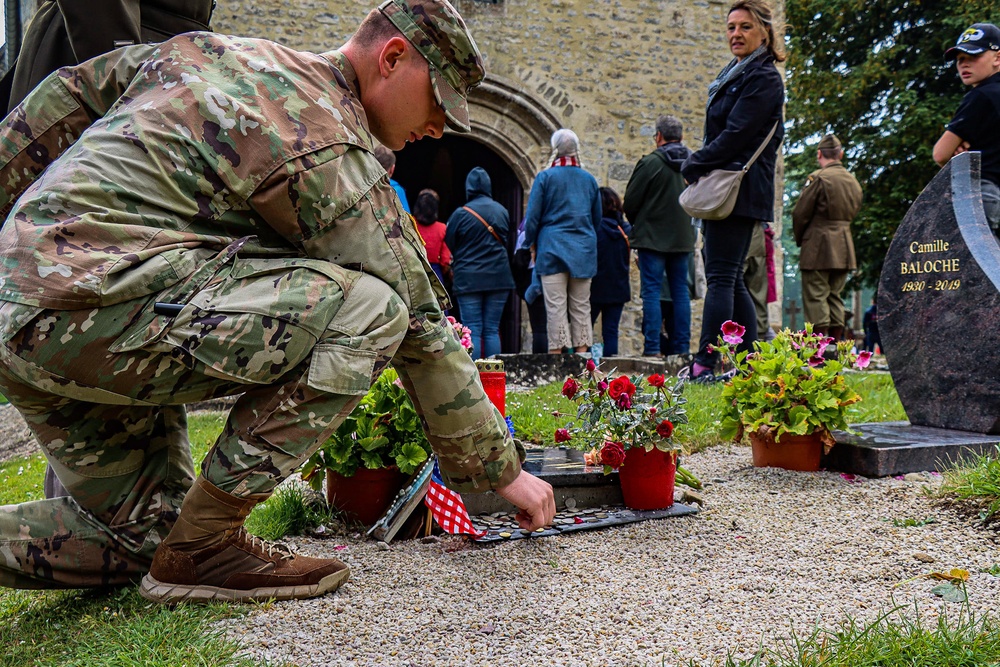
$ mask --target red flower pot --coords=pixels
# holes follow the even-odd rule
[[[395,465],[387,468],[373,469],[359,468],[353,476],[345,477],[333,471],[327,471],[327,499],[330,506],[342,512],[346,520],[358,522],[369,526],[374,524],[384,513],[403,485],[407,478]]]
[[[775,467],[798,471],[818,471],[820,467],[820,462],[823,449],[823,444],[819,434],[796,435],[787,433],[782,436],[780,442],[776,442],[772,436],[765,437],[756,432],[749,432],[749,437],[751,442],[753,466],[758,467]]]
[[[673,506],[676,468],[676,452],[664,452],[655,448],[648,452],[643,447],[633,447],[626,450],[625,464],[619,469],[619,479],[625,505],[631,509],[644,510],[664,509]]]

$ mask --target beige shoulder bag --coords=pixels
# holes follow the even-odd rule
[[[744,167],[739,170],[729,170],[717,169],[710,171],[684,190],[678,200],[683,209],[694,218],[710,220],[720,220],[729,216],[732,212],[737,199],[742,179],[772,138],[778,126],[778,121],[757,150]]]

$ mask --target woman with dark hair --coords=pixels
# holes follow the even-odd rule
[[[424,243],[427,256],[433,270],[443,284],[450,280],[451,272],[452,255],[445,241],[446,227],[445,223],[438,221],[439,209],[439,196],[433,189],[425,189],[420,191],[412,207],[411,214],[418,224],[417,229]]]
[[[767,139],[767,144],[744,178],[732,214],[724,220],[703,220],[707,287],[699,349],[686,374],[703,382],[712,381],[719,356],[710,346],[715,343],[725,320],[734,320],[746,328],[742,349],[748,349],[757,338],[756,311],[743,279],[743,268],[755,226],[774,219],[774,184],[776,156],[783,137],[782,114],[785,87],[774,63],[785,60],[774,30],[772,9],[765,0],[739,0],[730,6],[726,26],[729,48],[734,57],[709,86],[703,147],[685,161],[681,171],[687,183],[693,183],[714,169],[741,169]]]
[[[602,203],[602,219],[597,231],[597,273],[591,282],[591,323],[596,322],[598,316],[602,316],[603,355],[610,357],[618,355],[619,324],[624,305],[631,298],[629,281],[630,261],[630,249],[628,236],[631,232],[631,226],[624,218],[622,200],[612,188],[602,186],[599,190]]]

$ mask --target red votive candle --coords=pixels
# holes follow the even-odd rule
[[[481,380],[485,392],[496,408],[500,411],[501,415],[506,416],[505,408],[506,398],[506,379],[503,362],[496,359],[481,359],[475,361]]]

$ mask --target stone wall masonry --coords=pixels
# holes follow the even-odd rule
[[[685,128],[685,143],[696,150],[701,144],[707,86],[731,57],[725,39],[725,20],[730,0],[499,0],[495,4],[478,0],[454,0],[455,5],[467,21],[483,53],[489,73],[581,137],[581,161],[600,183],[623,193],[637,159],[654,148],[655,119],[667,112],[680,118]],[[338,47],[350,35],[376,0],[221,0],[212,22],[217,31],[270,38],[301,50],[323,51]],[[641,313],[637,276],[633,276],[633,302],[626,307],[621,324],[621,353],[641,354]],[[522,148],[541,169],[549,147],[541,144]],[[782,173],[780,162],[775,207],[780,222]],[[776,254],[780,304],[781,248]],[[694,346],[700,326],[700,312],[693,321]],[[780,322],[780,307],[772,310],[772,322]],[[778,2],[778,16],[783,15],[783,3]]]

